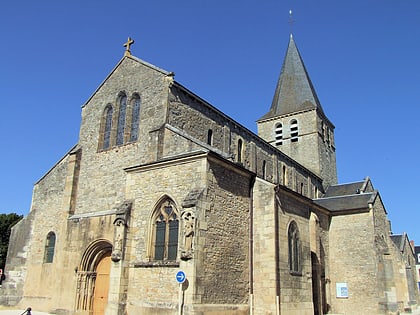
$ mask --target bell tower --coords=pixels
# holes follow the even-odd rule
[[[324,113],[292,35],[290,35],[290,39],[270,109],[264,116],[257,121],[258,129],[258,135],[266,141],[319,176],[324,180],[324,187],[337,183],[336,159],[334,137],[334,126]]]

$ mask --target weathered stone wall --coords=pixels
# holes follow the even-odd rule
[[[197,275],[197,285],[203,291],[202,298],[202,303],[229,304],[240,304],[247,303],[248,298],[249,282],[249,219],[250,197],[250,180],[249,176],[239,174],[223,165],[210,161],[209,165],[208,186],[206,197],[209,207],[205,214],[205,220],[208,229],[199,236],[205,237],[205,251],[203,255],[203,268]]]
[[[4,305],[9,305],[13,306],[19,303],[23,296],[24,286],[27,274],[27,268],[28,258],[30,255],[30,246],[31,236],[34,224],[35,211],[32,211],[24,218],[17,223],[12,227],[9,242],[8,253],[6,261],[5,276],[6,277],[2,284],[2,294],[0,298],[0,303]]]
[[[142,166],[129,171],[127,179],[127,197],[133,201],[132,218],[128,236],[131,249],[126,258],[130,261],[128,296],[128,310],[141,310],[141,314],[173,314],[178,306],[178,286],[175,280],[177,270],[182,269],[187,273],[188,287],[185,291],[185,309],[190,308],[197,303],[213,305],[222,304],[245,304],[248,296],[248,257],[249,175],[237,173],[225,165],[207,161],[207,155],[197,155],[149,166]],[[195,207],[196,223],[196,232],[194,242],[194,253],[192,259],[168,265],[157,262],[153,263],[150,258],[151,246],[151,218],[154,207],[163,196],[167,195],[176,203],[179,213],[183,212],[182,203],[191,191],[204,191],[200,201]],[[179,250],[183,249],[183,228],[181,219],[180,228]]]
[[[293,159],[319,176],[323,178],[326,186],[337,183],[336,161],[333,126],[326,120],[314,109],[309,111],[286,115],[263,121],[258,122],[258,135],[262,138]],[[298,142],[291,142],[291,120],[296,119],[298,123]],[[283,140],[281,145],[275,145],[275,127],[278,123],[282,123],[282,128]],[[322,120],[325,124],[320,124]],[[327,137],[327,129],[329,132]],[[324,125],[324,132],[322,129]]]
[[[278,213],[279,227],[279,264],[281,297],[281,313],[290,314],[296,315],[301,314],[313,314],[311,268],[310,235],[309,229],[310,207],[292,193],[280,189],[278,192],[278,203],[279,209]],[[298,228],[300,248],[299,255],[299,272],[291,272],[289,266],[288,231],[289,226],[292,221],[296,222]]]
[[[213,136],[212,147],[228,156],[234,161],[239,163],[247,169],[257,174],[257,176],[276,184],[282,182],[281,166],[286,166],[288,170],[287,174],[290,178],[287,186],[292,189],[309,197],[313,197],[314,186],[318,187],[318,191],[322,191],[322,183],[319,177],[314,176],[307,164],[299,160],[301,166],[281,152],[291,153],[281,147],[276,148],[257,137],[247,129],[226,116],[214,108],[179,89],[172,87],[171,91],[168,114],[168,123],[186,133],[203,144],[207,144],[208,132],[211,128]],[[305,146],[305,152],[301,152],[302,157],[305,153],[312,157],[316,149],[311,140],[307,140],[310,145]],[[302,125],[302,133],[307,137],[306,132],[311,128]],[[242,141],[242,150],[239,155],[238,146],[239,140]],[[307,119],[313,117],[306,114]]]
[[[27,243],[23,248],[26,252],[26,259],[21,262],[27,264],[21,267],[13,260],[17,258],[12,258],[8,264],[13,267],[15,273],[20,269],[26,270],[25,284],[23,297],[19,304],[23,309],[29,305],[34,309],[63,314],[72,314],[74,306],[74,298],[76,291],[76,274],[83,252],[92,241],[102,238],[112,240],[113,234],[113,215],[91,217],[87,215],[69,220],[68,207],[63,201],[65,186],[69,172],[68,167],[68,158],[65,157],[37,183],[34,189],[34,194],[31,212],[24,222],[34,222],[16,227],[20,234],[19,239],[25,236],[25,232],[31,234],[26,238]],[[54,232],[56,236],[55,250],[52,263],[44,263],[46,240],[49,232]],[[10,257],[21,257],[22,253],[15,255],[15,251],[22,245],[20,241],[11,245]]]
[[[27,276],[25,282],[24,296],[19,305],[25,307],[29,306],[49,311],[62,301],[65,305],[65,298],[61,300],[59,293],[62,289],[62,278],[51,276],[62,274],[64,257],[62,249],[66,247],[66,232],[64,228],[66,219],[68,214],[62,211],[63,205],[63,194],[67,173],[67,156],[60,161],[35,185],[33,195],[31,213],[35,213],[33,227],[31,233],[30,248],[30,253],[27,260]],[[47,236],[49,232],[54,232],[56,237],[54,257],[52,263],[45,263],[44,259]]]
[[[191,264],[179,262],[169,265],[157,262],[153,264],[151,257],[152,249],[152,217],[154,209],[163,197],[168,196],[174,201],[179,214],[182,210],[182,202],[191,190],[205,188],[205,178],[201,176],[205,167],[200,159],[193,159],[188,161],[160,164],[131,170],[127,175],[127,185],[126,189],[127,197],[133,201],[131,224],[128,231],[128,245],[126,258],[129,262],[129,285],[127,293],[127,313],[156,314],[174,314],[178,306],[178,285],[175,278],[176,273],[180,268],[186,272],[188,280],[192,285],[186,293],[194,290],[195,271]],[[184,174],[189,174],[188,178]],[[182,228],[182,222],[179,227]],[[179,234],[182,235],[182,229]]]
[[[75,213],[88,213],[93,211],[108,210],[113,208],[125,200],[125,175],[124,168],[156,160],[158,139],[152,131],[158,129],[165,123],[166,115],[166,105],[168,94],[168,86],[173,78],[151,68],[131,58],[125,58],[93,95],[83,108],[80,131],[79,144],[83,151],[83,155],[80,169],[77,198]],[[114,116],[118,117],[118,97],[121,91],[127,95],[129,104],[133,93],[139,93],[141,100],[139,136],[138,141],[120,146],[114,146],[108,150],[98,152],[98,146],[100,135],[100,125],[106,105],[111,103],[114,107]],[[116,126],[116,119],[114,125],[114,133]]]
[[[252,232],[253,240],[253,264],[252,268],[253,278],[253,298],[254,314],[276,314],[276,308],[278,306],[280,295],[279,289],[280,289],[278,280],[279,278],[276,261],[278,258],[276,254],[279,245],[276,239],[276,234],[275,229],[276,225],[275,212],[275,196],[274,185],[260,179],[256,179],[253,191],[253,228]]]
[[[372,245],[374,241],[374,231],[373,214],[371,210],[370,212],[359,213],[339,216],[333,216],[331,220],[329,240],[329,249],[330,255],[329,260],[331,288],[331,301],[332,313],[353,314],[355,315],[360,314],[360,308],[367,314],[379,314],[377,284],[377,258],[375,249]],[[348,291],[348,298],[338,298],[335,293],[337,283],[347,283]]]

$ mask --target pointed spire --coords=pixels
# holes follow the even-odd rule
[[[294,41],[292,34],[291,33],[288,47],[274,95],[271,107],[269,112],[263,116],[260,120],[311,109],[317,108],[322,111],[322,108],[305,67],[302,59]]]

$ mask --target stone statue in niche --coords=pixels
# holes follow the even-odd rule
[[[123,249],[123,237],[125,230],[125,225],[123,220],[116,220],[114,223],[114,241],[113,250],[111,256],[112,261],[117,262],[121,260],[122,259]]]
[[[184,224],[184,247],[181,253],[181,259],[186,260],[192,259],[193,249],[193,242],[195,227],[195,216],[193,212],[191,211],[186,211],[182,213],[182,217]]]
[[[126,230],[128,225],[128,220],[132,206],[131,202],[125,202],[117,208],[116,217],[113,223],[114,225],[114,234],[113,249],[111,255],[111,261],[117,262],[123,259],[124,251]]]

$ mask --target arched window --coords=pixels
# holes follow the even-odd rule
[[[282,125],[283,124],[279,123],[275,125],[275,145],[278,146],[283,144],[283,132]]]
[[[207,135],[207,144],[209,145],[213,145],[213,131],[210,129],[209,128]]]
[[[241,139],[238,140],[237,149],[237,162],[242,163],[242,151],[243,143]]]
[[[130,134],[130,142],[132,142],[137,141],[138,137],[139,126],[140,114],[140,110],[141,100],[139,95],[137,94],[136,94],[133,96],[132,107],[131,127]]]
[[[300,272],[300,244],[299,233],[298,228],[296,222],[295,223],[294,221],[290,223],[288,231],[288,243],[289,263],[289,267],[290,271],[295,272]]]
[[[54,232],[49,232],[46,239],[45,249],[44,256],[44,263],[52,263],[53,261],[55,247],[56,237]]]
[[[266,179],[266,162],[267,161],[263,160],[262,167],[262,178],[265,179]]]
[[[284,164],[282,167],[282,184],[286,186],[287,186],[288,182],[287,177],[288,176],[287,173],[287,168]]]
[[[127,102],[127,98],[125,94],[120,95],[119,106],[118,121],[117,130],[116,145],[122,145],[124,142],[124,134],[125,128],[126,114]]]
[[[298,140],[298,124],[297,120],[293,119],[290,123],[290,128],[291,142],[297,142]]]
[[[159,261],[168,260],[173,261],[177,258],[179,223],[179,215],[174,203],[171,199],[167,198],[155,210],[153,218],[153,247],[153,260]]]
[[[329,128],[326,128],[326,140],[327,144],[330,144],[330,132]]]
[[[112,105],[108,104],[105,109],[105,114],[103,138],[103,142],[102,149],[106,150],[107,149],[110,147],[110,143],[112,126],[112,122],[113,110]]]

